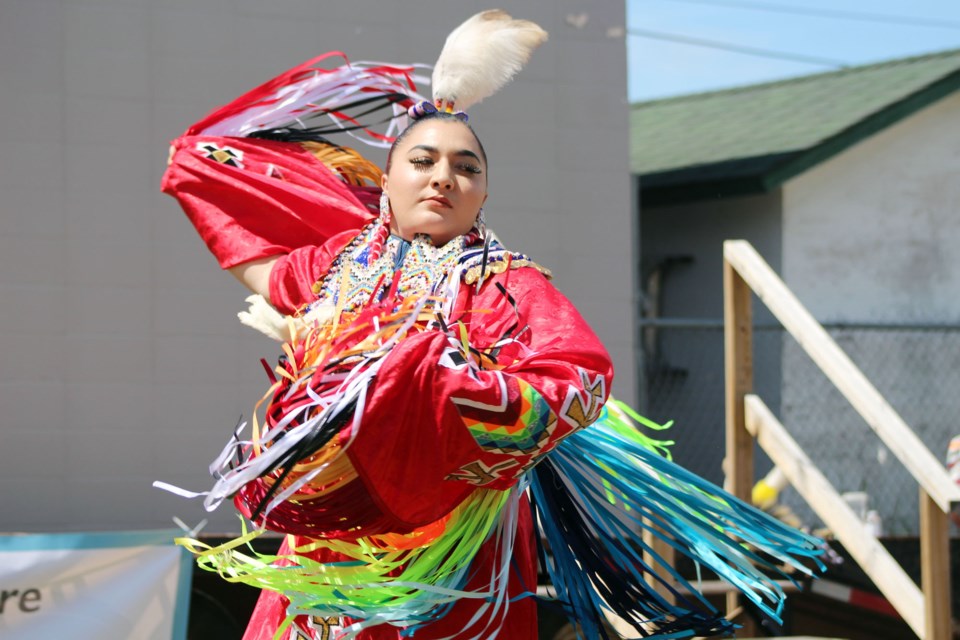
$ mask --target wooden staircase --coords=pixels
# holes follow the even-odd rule
[[[949,640],[952,636],[950,582],[949,512],[960,503],[960,489],[950,480],[940,460],[936,458],[747,241],[736,240],[724,242],[724,289],[726,408],[726,451],[727,489],[736,496],[749,502],[754,481],[753,451],[755,439],[791,483],[834,534],[919,638],[926,640]],[[759,397],[753,394],[751,293],[755,293],[846,398],[917,481],[920,493],[920,530],[922,583],[919,588],[847,504]],[[738,595],[732,592],[727,595],[728,613],[739,607]]]

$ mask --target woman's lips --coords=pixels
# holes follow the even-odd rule
[[[433,196],[424,199],[423,201],[427,203],[434,203],[445,208],[452,208],[452,204],[446,197],[440,196]]]

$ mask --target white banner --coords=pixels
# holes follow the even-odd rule
[[[177,532],[167,531],[143,532],[18,535],[0,535],[0,638],[7,640],[34,640],[60,638],[75,640],[184,640],[186,636],[192,562],[187,551],[172,545]]]

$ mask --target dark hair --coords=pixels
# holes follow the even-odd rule
[[[410,133],[422,123],[434,121],[454,122],[462,124],[470,131],[478,145],[484,164],[488,166],[487,156],[481,141],[474,130],[462,116],[447,112],[437,111],[439,112],[430,113],[415,120],[397,136],[388,152],[384,173],[389,173],[393,155],[395,150]]]

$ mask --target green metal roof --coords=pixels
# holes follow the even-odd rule
[[[641,185],[650,204],[648,189],[660,190],[660,198],[689,200],[707,196],[765,191],[960,88],[960,49],[751,86],[638,103],[631,106],[631,171],[642,176]],[[722,184],[721,193],[713,193]]]

